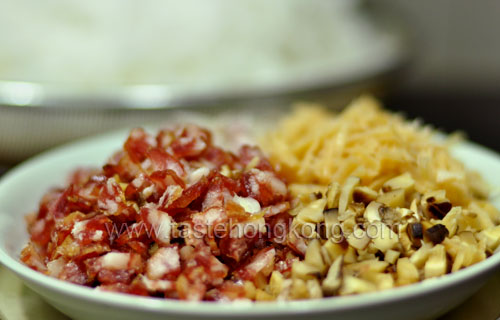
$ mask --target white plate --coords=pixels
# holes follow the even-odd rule
[[[74,143],[41,155],[25,163],[8,173],[0,182],[0,262],[24,280],[26,284],[59,310],[75,319],[93,319],[120,320],[141,318],[156,319],[253,319],[258,318],[287,319],[329,319],[336,317],[343,319],[354,319],[368,316],[372,319],[418,319],[435,317],[458,305],[482,286],[494,272],[500,268],[500,254],[496,254],[482,262],[455,273],[409,286],[368,294],[305,301],[258,303],[199,303],[140,297],[115,293],[99,292],[87,287],[79,286],[49,277],[28,268],[19,261],[19,253],[28,238],[25,228],[24,215],[36,209],[42,194],[51,186],[63,183],[70,170],[79,166],[100,166],[113,151],[119,149],[126,136],[127,132],[119,132]],[[453,148],[454,154],[472,168],[481,172],[490,183],[497,186],[500,179],[500,156],[479,146],[469,143],[463,143]],[[500,208],[498,198],[495,205]]]

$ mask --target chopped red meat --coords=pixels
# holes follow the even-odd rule
[[[71,175],[67,188],[50,190],[41,200],[38,211],[29,217],[27,226],[32,238],[21,254],[21,260],[32,268],[53,277],[102,290],[141,295],[161,296],[174,299],[221,301],[246,298],[245,281],[258,283],[269,277],[273,269],[288,273],[297,253],[302,254],[300,240],[287,237],[290,220],[287,187],[258,147],[244,146],[234,154],[213,145],[211,132],[192,124],[163,130],[153,137],[140,128],[132,130],[121,151],[115,153],[102,170],[78,169]],[[287,248],[287,242],[292,244],[293,251]]]

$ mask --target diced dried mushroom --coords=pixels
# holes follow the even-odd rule
[[[406,172],[406,173],[391,179],[387,181],[383,184],[383,188],[387,190],[403,189],[406,191],[408,191],[412,189],[415,183],[415,182],[409,173]]]
[[[326,203],[326,199],[322,198],[314,201],[313,201],[306,206],[298,213],[297,218],[307,222],[317,223],[322,222],[324,218],[323,213]]]
[[[399,237],[397,234],[381,221],[374,221],[367,229],[368,236],[370,236],[375,247],[383,252],[385,252],[390,249],[393,249],[399,242]],[[370,230],[376,230],[376,234],[372,234]]]
[[[429,256],[432,245],[429,243],[424,242],[422,246],[415,252],[411,255],[410,259],[411,263],[415,265],[418,268],[422,268],[427,260]]]
[[[355,214],[351,211],[346,211],[346,213],[351,213],[348,215],[343,219],[341,219],[342,223],[341,222],[341,227],[344,234],[349,234],[353,232],[355,227],[358,225]]]
[[[309,298],[309,292],[306,281],[302,279],[301,279],[296,278],[292,279],[292,286],[291,291],[292,299],[305,299]]]
[[[305,282],[308,290],[309,295],[308,297],[312,299],[318,299],[323,297],[322,288],[320,284],[318,279],[312,279]]]
[[[326,231],[326,237],[329,239],[340,239],[343,237],[338,216],[338,209],[334,208],[336,209],[329,209],[325,211],[324,212],[324,223]]]
[[[384,204],[391,207],[403,207],[405,203],[405,193],[404,189],[398,189],[387,192],[386,192],[377,197],[376,201]]]
[[[416,219],[414,220],[419,221],[416,217],[415,212],[407,208],[398,208],[397,211],[398,211],[401,218],[406,218],[409,220],[415,217]]]
[[[377,290],[383,290],[391,288],[395,287],[394,286],[394,280],[392,275],[388,273],[368,273],[364,278],[369,281],[375,284],[377,288]]]
[[[419,272],[417,268],[407,257],[398,259],[397,264],[397,285],[407,285],[419,281]]]
[[[349,210],[354,212],[357,219],[358,218],[363,217],[363,214],[365,210],[365,205],[362,203],[358,203],[354,202],[348,205],[348,210],[346,211],[350,211]]]
[[[384,206],[380,206],[378,210],[382,222],[389,226],[394,226],[401,221],[401,216],[399,212],[395,209],[390,207]]]
[[[385,253],[384,260],[387,262],[391,264],[395,264],[399,257],[401,253],[397,251],[393,250],[389,250]]]
[[[438,203],[430,202],[428,205],[428,209],[431,214],[438,219],[443,219],[451,209],[453,205],[449,202],[444,202]],[[428,200],[431,199],[430,197]]]
[[[390,264],[384,261],[379,261],[377,258],[372,260],[367,260],[345,265],[343,270],[345,275],[350,275],[364,277],[365,274],[370,273],[379,273],[385,271]]]
[[[445,274],[447,270],[447,262],[446,251],[444,245],[439,244],[432,248],[428,259],[425,264],[424,270],[424,274],[425,278],[437,277]]]
[[[420,247],[424,232],[422,224],[417,222],[418,223],[412,223],[408,224],[407,231],[409,238],[411,241],[413,246],[418,247]]]
[[[327,192],[326,190],[327,207],[328,209],[337,208],[339,205],[340,190],[340,186],[338,183],[334,182],[328,186]]]
[[[293,220],[294,225],[321,226],[318,232],[324,236],[320,239],[304,240],[303,251],[305,259],[292,264],[291,279],[285,279],[286,275],[274,272],[267,288],[257,287],[275,297],[279,287],[282,291],[278,297],[298,299],[369,292],[409,284],[455,271],[486,259],[487,255],[500,250],[500,232],[498,211],[484,202],[473,202],[467,207],[454,206],[447,198],[445,189],[423,193],[416,192],[415,183],[409,172],[384,182],[384,178],[370,184],[373,188],[361,186],[359,178],[350,177],[341,188],[336,182],[331,184],[320,199],[309,196],[305,202],[300,199],[296,206],[298,215]],[[262,298],[268,297],[261,293]]]
[[[375,257],[379,259],[380,261],[384,261],[385,259],[385,255],[382,251],[378,250],[377,251],[375,254]]]
[[[364,230],[359,227],[355,227],[352,233],[348,235],[347,240],[348,243],[353,247],[359,250],[361,250],[365,248],[369,243],[371,239],[370,238],[367,234],[365,230]]]
[[[486,247],[492,252],[500,245],[500,225],[482,231],[480,234],[484,238]]]
[[[343,257],[339,255],[332,264],[329,269],[326,277],[322,283],[322,289],[324,294],[330,296],[335,294],[340,287],[342,283],[342,273]]]
[[[379,209],[382,205],[381,203],[374,201],[373,200],[366,208],[364,213],[364,217],[368,222],[372,223],[376,221],[381,221],[380,212],[379,214]]]
[[[347,208],[347,206],[352,200],[352,196],[354,189],[360,182],[360,178],[352,176],[346,180],[341,190],[339,201],[339,214],[343,214]]]
[[[344,262],[345,264],[349,264],[357,262],[357,254],[356,249],[350,246],[349,245],[344,256]]]
[[[306,280],[315,278],[321,275],[321,270],[317,267],[309,264],[304,261],[295,261],[292,265],[292,276],[295,280],[295,278]]]
[[[411,241],[407,231],[408,229],[408,224],[404,224],[399,226],[400,243],[404,251],[408,256],[408,253],[412,251],[414,247],[412,241]]]
[[[327,267],[324,262],[321,253],[321,244],[319,240],[315,239],[313,239],[308,245],[305,256],[305,260],[304,260],[306,263],[315,267],[316,267],[322,274],[326,267]]]
[[[273,271],[270,278],[269,284],[269,288],[272,295],[277,296],[283,291],[284,287],[284,283],[285,279],[283,275],[278,271]]]
[[[450,237],[454,236],[458,228],[458,220],[462,213],[462,208],[460,207],[453,207],[448,213],[442,220],[442,224],[446,227],[449,232]]]
[[[367,204],[377,199],[378,195],[378,193],[372,189],[368,187],[364,186],[359,186],[354,188],[353,195],[353,200],[356,202],[363,203]]]
[[[485,248],[477,242],[470,232],[463,232],[451,238],[446,238],[443,242],[447,252],[451,258],[453,263],[451,269],[452,273],[464,267],[466,267],[483,260],[486,259]]]
[[[316,231],[316,223],[303,221],[302,219],[296,218],[295,218],[292,223],[292,229],[296,231],[303,237],[309,239],[319,238],[319,236],[317,232]],[[295,232],[290,232],[290,234],[294,235],[297,233]]]
[[[356,294],[376,291],[377,287],[372,283],[366,280],[361,279],[351,276],[346,276],[343,280],[343,284],[341,288],[340,289],[340,293],[344,295],[351,294]]]
[[[425,234],[429,240],[433,242],[435,244],[439,244],[450,234],[445,226],[441,224],[437,224],[430,228],[425,231]]]

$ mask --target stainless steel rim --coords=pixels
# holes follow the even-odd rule
[[[408,63],[410,59],[410,35],[398,12],[375,3],[367,2],[364,11],[380,29],[392,35],[395,39],[396,45],[393,51],[377,63],[343,74],[333,74],[326,71],[321,75],[304,78],[286,79],[278,83],[259,85],[241,88],[189,88],[177,86],[173,84],[145,84],[116,86],[94,89],[59,84],[23,81],[0,81],[0,106],[9,106],[30,108],[97,109],[109,109],[118,110],[129,109],[140,110],[165,109],[178,107],[203,106],[218,104],[225,104],[235,101],[246,101],[264,99],[275,99],[301,97],[318,94],[327,91],[331,94],[354,87],[359,88],[367,88],[395,73]]]

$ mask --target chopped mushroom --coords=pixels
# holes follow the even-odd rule
[[[324,245],[322,246],[322,250],[325,254],[323,255],[327,255],[330,261],[333,261],[340,256],[344,255],[348,249],[343,246],[343,245],[330,240],[331,241],[326,241]]]
[[[355,202],[359,202],[367,204],[371,202],[376,200],[378,196],[378,193],[374,190],[368,187],[364,186],[358,186],[354,188],[353,195],[353,199]]]
[[[321,198],[314,201],[309,204],[301,210],[297,216],[297,218],[307,222],[317,223],[322,222],[324,218],[323,213],[327,201],[325,198]]]
[[[368,236],[370,236],[375,247],[385,253],[387,250],[392,249],[399,243],[399,237],[397,234],[381,221],[376,221],[370,225],[370,226],[367,230]],[[374,227],[376,234],[374,235],[370,233],[370,227]]]
[[[342,295],[355,294],[364,293],[376,291],[377,289],[376,285],[366,280],[360,279],[353,276],[345,276],[343,280],[343,284],[340,290]]]
[[[365,249],[368,244],[369,244],[371,239],[370,238],[367,234],[365,230],[361,229],[360,227],[356,227],[351,234],[349,234],[347,238],[347,242],[353,247],[359,250]]]
[[[408,229],[408,224],[403,224],[399,226],[400,243],[403,250],[407,255],[412,255],[410,254],[414,251],[414,247],[412,241],[411,241],[407,231]]]
[[[377,201],[391,207],[403,207],[405,203],[405,193],[404,189],[397,189],[382,194],[382,195],[378,196]]]
[[[443,202],[441,203],[429,203],[429,205],[428,209],[435,217],[442,220],[451,209],[453,205],[449,202]]]
[[[376,259],[366,260],[358,262],[345,265],[343,270],[345,275],[350,275],[362,277],[366,277],[364,276],[371,273],[380,273],[385,271],[389,265],[387,262]]]
[[[326,230],[326,235],[328,239],[332,239],[331,238],[335,239],[340,236],[342,236],[341,233],[338,216],[338,209],[329,209],[325,211],[324,212],[324,223]]]
[[[308,290],[309,298],[314,299],[322,298],[323,296],[322,288],[318,279],[312,279],[305,282]]]
[[[408,224],[407,230],[409,238],[414,246],[416,247],[420,247],[421,246],[421,242],[423,238],[423,233],[424,233],[422,224],[417,222],[418,223],[412,223]]]
[[[384,257],[384,261],[385,261],[391,264],[395,264],[399,257],[401,253],[398,251],[393,250],[389,250],[385,253]]]
[[[480,236],[484,238],[486,247],[493,253],[500,244],[500,225],[481,231]]]
[[[322,270],[319,268],[315,266],[309,264],[304,261],[295,261],[292,266],[292,277],[295,279],[301,279],[305,280],[312,279],[320,275]]]
[[[328,296],[334,295],[340,287],[342,283],[342,274],[343,256],[338,256],[332,264],[329,269],[326,277],[322,283],[322,289],[324,294]]]
[[[430,255],[428,259],[425,264],[424,271],[424,278],[428,278],[440,276],[445,274],[447,270],[447,262],[446,251],[444,245],[439,244],[431,249]]]
[[[460,207],[453,207],[448,213],[442,220],[442,224],[445,226],[449,233],[450,237],[454,236],[458,228],[458,220],[460,217],[462,213],[462,208]]]
[[[401,220],[401,216],[398,210],[395,209],[390,207],[385,206],[381,206],[378,210],[381,218],[381,221],[385,223],[386,225],[391,226],[396,226]]]
[[[360,182],[360,178],[351,176],[347,180],[341,190],[339,201],[339,214],[343,214],[347,208],[347,205],[352,201],[352,197],[354,189]]]
[[[417,268],[422,268],[427,260],[429,256],[431,248],[432,248],[431,244],[424,242],[422,246],[415,252],[411,255],[410,260]]]
[[[466,267],[485,259],[486,257],[484,243],[478,243],[474,237],[471,232],[461,232],[461,233],[451,238],[446,238],[443,242],[447,252],[452,259],[453,263],[451,268],[452,272],[456,271],[464,267]]]
[[[397,285],[405,285],[417,282],[419,279],[419,273],[417,267],[406,257],[398,259],[397,264]]]
[[[339,205],[340,190],[340,186],[338,183],[334,182],[329,185],[326,193],[327,203],[327,207],[328,209],[337,208]]]
[[[409,173],[406,172],[406,173],[391,179],[387,181],[383,184],[383,188],[389,190],[402,189],[406,191],[407,191],[411,190],[414,186],[415,182]]]
[[[315,239],[313,239],[309,244],[305,255],[305,259],[304,261],[308,264],[318,268],[322,274],[326,267],[327,267],[324,262],[321,253],[321,244],[319,240]]]
[[[425,231],[425,234],[429,240],[433,242],[435,244],[439,244],[450,234],[445,226],[441,224],[438,224],[430,228]]]
[[[284,277],[280,272],[275,270],[276,271],[273,271],[270,278],[269,285],[270,291],[273,296],[277,296],[283,291],[284,287],[285,278]]]
[[[305,280],[298,278],[297,278],[292,279],[291,295],[293,299],[305,299],[309,298],[309,292],[306,280]]]
[[[382,205],[381,203],[374,201],[373,200],[366,208],[364,213],[364,217],[368,222],[372,223],[376,221],[381,221],[380,212],[379,214],[379,209]]]
[[[365,279],[375,284],[377,288],[377,290],[382,290],[392,288],[394,287],[394,280],[392,275],[388,273],[369,273],[364,276],[364,280]]]

